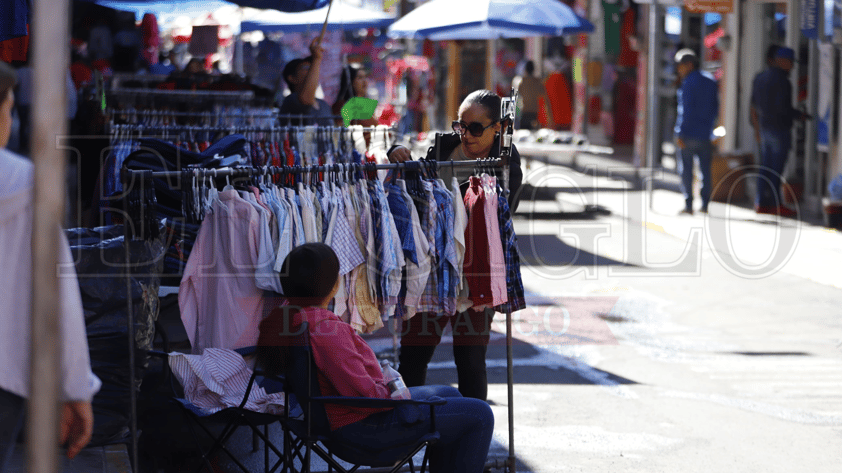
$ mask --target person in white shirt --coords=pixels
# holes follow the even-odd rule
[[[0,183],[0,247],[5,249],[0,254],[0,303],[0,371],[0,471],[6,471],[6,464],[24,423],[25,400],[28,396],[32,283],[31,243],[33,219],[33,166],[30,161],[5,149],[10,136],[16,72],[6,63],[0,61],[0,173],[4,177]],[[90,440],[93,428],[92,398],[102,384],[91,370],[81,297],[69,247],[62,231],[58,228],[61,243],[58,260],[61,339],[56,342],[61,344],[60,385],[61,406],[59,433],[60,442],[67,447],[67,456],[72,459]]]

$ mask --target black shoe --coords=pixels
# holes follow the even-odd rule
[[[700,210],[699,212],[705,214],[709,213],[708,212],[708,208],[707,206],[703,206]]]
[[[690,215],[692,216],[694,212],[693,212],[692,208],[685,208],[678,214],[681,215]]]

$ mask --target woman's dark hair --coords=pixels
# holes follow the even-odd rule
[[[357,76],[362,69],[361,65],[357,63],[353,63],[343,67],[340,77],[340,84],[339,91],[333,105],[332,110],[335,115],[339,114],[342,106],[355,96],[353,84]]]
[[[289,304],[274,309],[270,315],[260,323],[257,353],[258,364],[266,372],[275,376],[284,373],[288,367],[289,357],[289,347],[298,342],[295,336],[300,332],[300,327],[292,327],[292,320],[301,308],[318,304],[330,295],[339,277],[339,261],[334,251],[327,245],[320,243],[308,243],[295,248],[288,254],[283,263],[280,276],[281,285]]]
[[[501,119],[501,103],[502,99],[495,93],[489,90],[482,89],[473,92],[466,97],[460,106],[460,110],[474,104],[482,105],[486,110],[488,117],[494,122],[499,122]]]

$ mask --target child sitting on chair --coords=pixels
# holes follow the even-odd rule
[[[339,261],[333,250],[325,244],[309,243],[293,249],[284,261],[280,281],[290,305],[275,308],[260,325],[259,354],[263,366],[270,371],[281,372],[284,363],[282,334],[296,334],[303,322],[307,321],[312,353],[318,372],[318,383],[323,396],[367,397],[389,399],[390,394],[374,352],[352,327],[326,308],[338,290],[339,274]],[[412,399],[424,399],[434,396],[446,398],[447,404],[435,407],[436,426],[442,438],[430,449],[430,472],[482,472],[487,459],[494,423],[493,413],[485,401],[462,397],[457,389],[449,386],[420,386],[409,388]],[[368,409],[327,404],[325,410],[333,435],[349,445],[362,448],[398,446],[430,432],[430,410],[408,405],[382,409]]]

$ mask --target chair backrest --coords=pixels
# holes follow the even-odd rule
[[[310,342],[308,323],[304,321],[294,335],[289,335],[295,339],[290,341],[289,352],[290,360],[285,377],[288,386],[296,397],[304,412],[308,425],[308,434],[319,433],[326,434],[330,432],[330,428],[325,409],[323,404],[318,402],[310,402],[311,397],[320,397],[321,393],[318,378],[318,370],[315,363]]]

